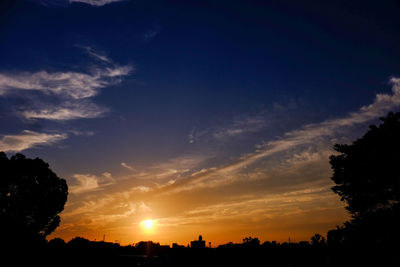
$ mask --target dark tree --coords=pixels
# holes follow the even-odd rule
[[[325,238],[321,235],[318,233],[314,234],[311,238],[311,245],[316,246],[321,246],[325,245]]]
[[[243,240],[243,245],[248,246],[259,246],[260,244],[260,242],[258,238],[256,237],[254,238],[250,236],[251,237],[245,237]]]
[[[54,250],[58,250],[65,249],[66,245],[66,243],[63,239],[59,238],[55,238],[51,239],[48,243],[48,247]]]
[[[22,243],[26,244],[32,242],[42,240],[56,229],[61,221],[58,215],[63,209],[67,199],[68,192],[68,188],[65,180],[58,177],[43,160],[38,158],[30,159],[21,154],[17,154],[8,159],[4,152],[0,152],[0,234],[3,244],[13,242]]]
[[[69,247],[80,249],[85,249],[89,248],[91,243],[90,240],[89,240],[79,236],[72,239],[67,243]]]
[[[383,123],[378,126],[371,126],[366,134],[349,145],[343,144],[337,144],[333,147],[339,154],[330,156],[330,163],[333,170],[332,180],[337,184],[331,189],[347,204],[346,209],[352,214],[352,220],[345,223],[343,227],[331,231],[327,238],[337,243],[344,240],[360,240],[367,239],[372,240],[376,243],[381,243],[393,240],[399,236],[400,187],[400,113],[389,113],[387,117],[380,119]]]

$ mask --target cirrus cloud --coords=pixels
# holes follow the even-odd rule
[[[96,118],[101,116],[109,110],[99,106],[89,101],[77,101],[75,102],[66,102],[58,106],[46,106],[40,109],[33,109],[25,110],[19,113],[25,118],[28,119],[43,119],[59,121],[66,120],[78,119],[89,118]]]
[[[98,176],[90,174],[75,174],[72,176],[76,182],[76,184],[72,185],[70,188],[71,193],[76,194],[84,193],[93,191],[98,190],[106,186],[113,184],[115,181],[111,174],[107,172],[106,172],[99,176]]]
[[[108,67],[104,69],[96,69],[93,73],[67,72],[58,72],[50,73],[44,70],[32,73],[28,72],[9,74],[0,74],[0,95],[15,93],[20,90],[26,90],[39,91],[45,94],[50,94],[70,99],[80,99],[92,97],[98,94],[100,89],[120,82],[120,79],[111,79],[121,76],[126,76],[134,69],[130,66],[114,67]]]
[[[94,6],[102,6],[116,2],[120,2],[125,0],[69,0],[70,3],[72,3],[76,2],[88,4]]]
[[[374,101],[371,104],[363,106],[358,110],[347,115],[341,118],[326,120],[319,123],[308,124],[298,129],[286,133],[280,138],[256,146],[256,150],[252,153],[247,154],[225,165],[202,172],[180,181],[168,187],[164,188],[165,192],[171,193],[191,190],[197,188],[222,186],[237,181],[234,174],[238,174],[249,166],[278,153],[281,153],[305,146],[315,145],[321,142],[325,142],[330,139],[338,136],[345,131],[350,129],[355,126],[367,123],[400,106],[400,78],[392,77],[389,81],[392,86],[392,94],[377,94]]]
[[[31,148],[44,145],[50,145],[57,142],[67,138],[66,134],[53,133],[55,134],[47,133],[40,133],[28,130],[24,130],[22,133],[14,135],[4,135],[0,140],[0,151],[11,152],[19,152]]]
[[[93,118],[101,117],[108,109],[97,105],[91,99],[99,93],[101,89],[121,83],[123,77],[130,75],[134,71],[134,67],[130,65],[121,66],[116,64],[103,53],[98,52],[90,47],[83,46],[79,48],[85,49],[90,56],[103,63],[89,72],[76,72],[72,71],[60,72],[49,72],[45,70],[33,72],[0,73],[0,97],[15,96],[22,99],[29,99],[31,93],[41,94],[45,97],[36,100],[35,103],[27,107],[25,106],[19,107],[17,114],[28,120],[39,119],[62,121],[74,119]],[[46,101],[47,98],[51,98],[51,101]]]
[[[121,83],[123,77],[130,75],[134,71],[134,67],[130,65],[121,66],[116,64],[103,53],[98,52],[89,47],[84,47],[90,55],[103,63],[88,72],[65,71],[51,72],[45,70],[41,70],[34,72],[6,72],[0,73],[0,97],[5,98],[18,99],[17,109],[10,112],[8,116],[16,115],[26,120],[38,120],[65,121],[77,119],[82,119],[97,118],[103,116],[108,110],[108,108],[100,106],[94,103],[93,97],[100,93],[101,89]],[[24,130],[22,133],[13,135],[4,135],[0,142],[0,150],[9,151],[20,151],[40,145],[49,145],[69,137],[65,134],[39,133],[34,131]]]

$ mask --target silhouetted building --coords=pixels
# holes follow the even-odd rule
[[[243,239],[243,246],[259,246],[260,244],[260,242],[258,238],[256,236],[255,238],[251,237],[247,237]]]
[[[203,239],[202,241],[202,237],[203,236],[199,235],[199,239],[197,240],[191,241],[191,248],[205,248],[206,244],[206,243]]]
[[[173,249],[180,249],[185,248],[185,246],[177,244],[178,243],[173,243],[172,246]]]
[[[155,243],[151,241],[140,241],[136,246],[137,251],[138,251],[143,255],[153,255],[157,254],[160,250],[160,245],[159,243]]]

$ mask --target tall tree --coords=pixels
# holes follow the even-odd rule
[[[58,214],[62,211],[67,200],[68,188],[66,181],[58,177],[43,160],[38,158],[30,159],[21,154],[16,154],[9,159],[4,152],[0,152],[0,234],[2,242],[21,242],[28,243],[35,241],[42,240],[57,228],[60,222],[60,218]]]
[[[378,126],[372,125],[366,134],[349,145],[345,144],[337,144],[333,147],[339,154],[330,156],[330,163],[333,170],[332,180],[337,184],[331,188],[347,205],[346,209],[352,214],[352,220],[344,224],[344,226],[330,232],[330,237],[336,241],[346,239],[354,240],[367,239],[380,243],[397,238],[399,232],[397,224],[400,220],[400,158],[399,154],[400,148],[400,113],[390,113],[386,117],[381,119],[382,123]]]

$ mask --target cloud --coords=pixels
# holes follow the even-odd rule
[[[147,192],[151,191],[151,188],[146,186],[139,186],[132,188],[130,191],[134,192],[133,191],[143,192]]]
[[[71,129],[72,130],[68,130],[68,132],[76,136],[94,136],[95,134],[95,132],[91,131],[82,131]]]
[[[68,6],[69,2],[68,0],[28,0],[28,1],[42,5],[48,7],[64,7]]]
[[[169,193],[190,190],[202,187],[214,187],[228,184],[237,180],[237,176],[233,175],[241,171],[248,166],[277,153],[289,151],[297,147],[313,145],[334,137],[354,126],[366,123],[381,116],[383,116],[389,111],[400,105],[400,78],[393,77],[389,80],[392,87],[392,94],[377,94],[375,100],[370,105],[362,106],[358,111],[350,113],[344,117],[306,125],[297,130],[291,131],[284,134],[282,138],[264,143],[258,146],[255,152],[247,154],[236,160],[223,166],[217,168],[213,168],[205,172],[201,172],[188,178],[177,182],[166,189],[170,190]],[[304,154],[299,156],[300,158],[292,160],[297,162],[302,158],[308,158],[308,160],[314,160],[317,155],[310,155]]]
[[[309,148],[307,149],[298,153],[293,153],[291,158],[286,159],[286,163],[290,166],[299,166],[312,163],[312,162],[316,162],[321,160],[322,159],[327,159],[332,153],[333,152],[329,149],[325,150],[311,151],[313,150]]]
[[[231,138],[244,136],[244,135],[258,132],[267,126],[267,121],[264,115],[244,115],[235,118],[230,122],[219,126],[206,129],[200,130],[195,127],[191,129],[187,137],[190,144],[192,144],[198,141],[202,138],[211,139],[219,141],[230,141]]]
[[[111,174],[107,172],[106,172],[99,176],[98,176],[90,174],[75,174],[72,176],[77,183],[77,184],[70,186],[70,191],[71,193],[76,194],[84,193],[93,191],[98,190],[106,186],[112,185],[115,181]]]
[[[192,170],[197,168],[203,164],[213,156],[211,153],[207,155],[185,155],[174,158],[172,158],[165,162],[154,164],[151,166],[151,170],[150,175],[156,178],[171,178],[171,176],[176,178],[181,176],[186,173],[187,175]]]
[[[149,30],[143,34],[143,40],[146,42],[148,42],[155,38],[161,31],[161,27],[158,25],[154,25],[152,29]]]
[[[325,187],[314,187],[306,189],[292,191],[282,194],[271,194],[262,197],[258,196],[250,196],[216,204],[199,206],[191,210],[186,211],[183,215],[177,217],[161,219],[160,223],[167,224],[188,224],[197,223],[201,221],[205,223],[211,221],[232,218],[255,217],[259,218],[264,216],[270,218],[278,216],[286,216],[303,212],[298,208],[305,203],[312,205],[315,210],[319,205],[314,204],[323,201],[332,201],[336,197],[332,195],[329,187],[323,186]],[[335,200],[333,205],[326,206],[323,208],[331,208],[336,204]]]
[[[112,62],[113,61],[104,54],[106,53],[99,52],[88,46],[77,46],[86,50],[89,55],[94,58],[100,61],[111,64]]]
[[[78,185],[71,186],[70,189],[71,193],[73,193],[77,194],[94,190],[98,188],[99,187],[98,183],[98,179],[95,175],[81,174],[76,174],[72,176],[78,183]]]
[[[129,170],[133,171],[135,169],[133,167],[124,162],[123,163],[122,161],[121,166]]]
[[[50,145],[57,142],[67,138],[67,134],[56,134],[40,133],[28,130],[24,130],[21,134],[13,135],[4,135],[0,140],[0,151],[11,152],[17,152],[31,148],[44,145]]]
[[[19,113],[26,119],[43,119],[60,121],[65,120],[79,119],[88,118],[97,118],[101,116],[106,113],[108,109],[99,106],[91,102],[87,101],[81,101],[77,102],[66,102],[58,106],[46,106],[41,109],[35,110],[26,110]]]
[[[70,3],[77,2],[81,3],[85,3],[94,6],[103,6],[111,3],[118,2],[127,1],[125,0],[69,0]]]
[[[244,157],[241,162],[250,163],[256,160],[280,151],[286,150],[300,145],[312,143],[323,137],[333,137],[341,131],[346,128],[365,123],[384,115],[389,111],[400,105],[400,79],[391,77],[390,82],[392,85],[392,94],[377,94],[375,99],[372,104],[361,107],[358,111],[350,113],[346,117],[324,121],[320,123],[308,124],[301,128],[301,129],[288,132],[280,139],[268,142],[260,146],[258,151],[255,153]]]
[[[0,95],[15,93],[20,90],[39,91],[45,94],[50,95],[48,94],[59,96],[70,99],[82,99],[92,97],[98,94],[99,89],[106,87],[121,81],[117,79],[111,79],[120,76],[126,76],[134,69],[130,66],[116,66],[102,69],[98,69],[89,74],[77,72],[58,72],[50,73],[44,70],[32,73],[28,72],[12,74],[0,74]]]
[[[220,127],[222,128],[216,130],[213,134],[214,138],[219,139],[224,139],[230,137],[238,136],[243,134],[256,132],[260,130],[266,126],[266,122],[263,116],[243,116],[245,117],[237,118],[234,120],[232,125],[228,127]]]
[[[254,112],[237,116],[216,126],[204,129],[198,129],[197,127],[193,127],[190,131],[187,137],[190,144],[200,141],[204,141],[211,142],[215,141],[220,142],[229,142],[233,139],[244,139],[257,134],[260,138],[261,133],[265,133],[268,128],[270,133],[274,131],[278,128],[282,128],[286,125],[290,125],[295,121],[298,116],[301,102],[297,102],[291,99],[288,103],[272,103],[271,108],[264,108]]]
[[[65,72],[48,72],[44,70],[33,72],[5,73],[0,73],[0,96],[5,97],[11,95],[16,96],[22,99],[29,99],[31,93],[42,94],[40,99],[36,97],[33,105],[19,107],[17,114],[28,120],[41,119],[60,121],[67,121],[65,120],[95,118],[103,116],[109,109],[94,104],[91,99],[99,93],[100,89],[120,83],[123,77],[128,75],[134,71],[134,67],[129,65],[121,66],[115,64],[104,54],[96,51],[90,47],[84,46],[79,47],[85,49],[90,56],[104,63],[87,73],[67,71]]]
[[[188,142],[191,144],[195,143],[200,138],[203,136],[208,134],[210,130],[209,129],[203,130],[200,131],[195,128],[193,128],[190,132],[188,136]]]

